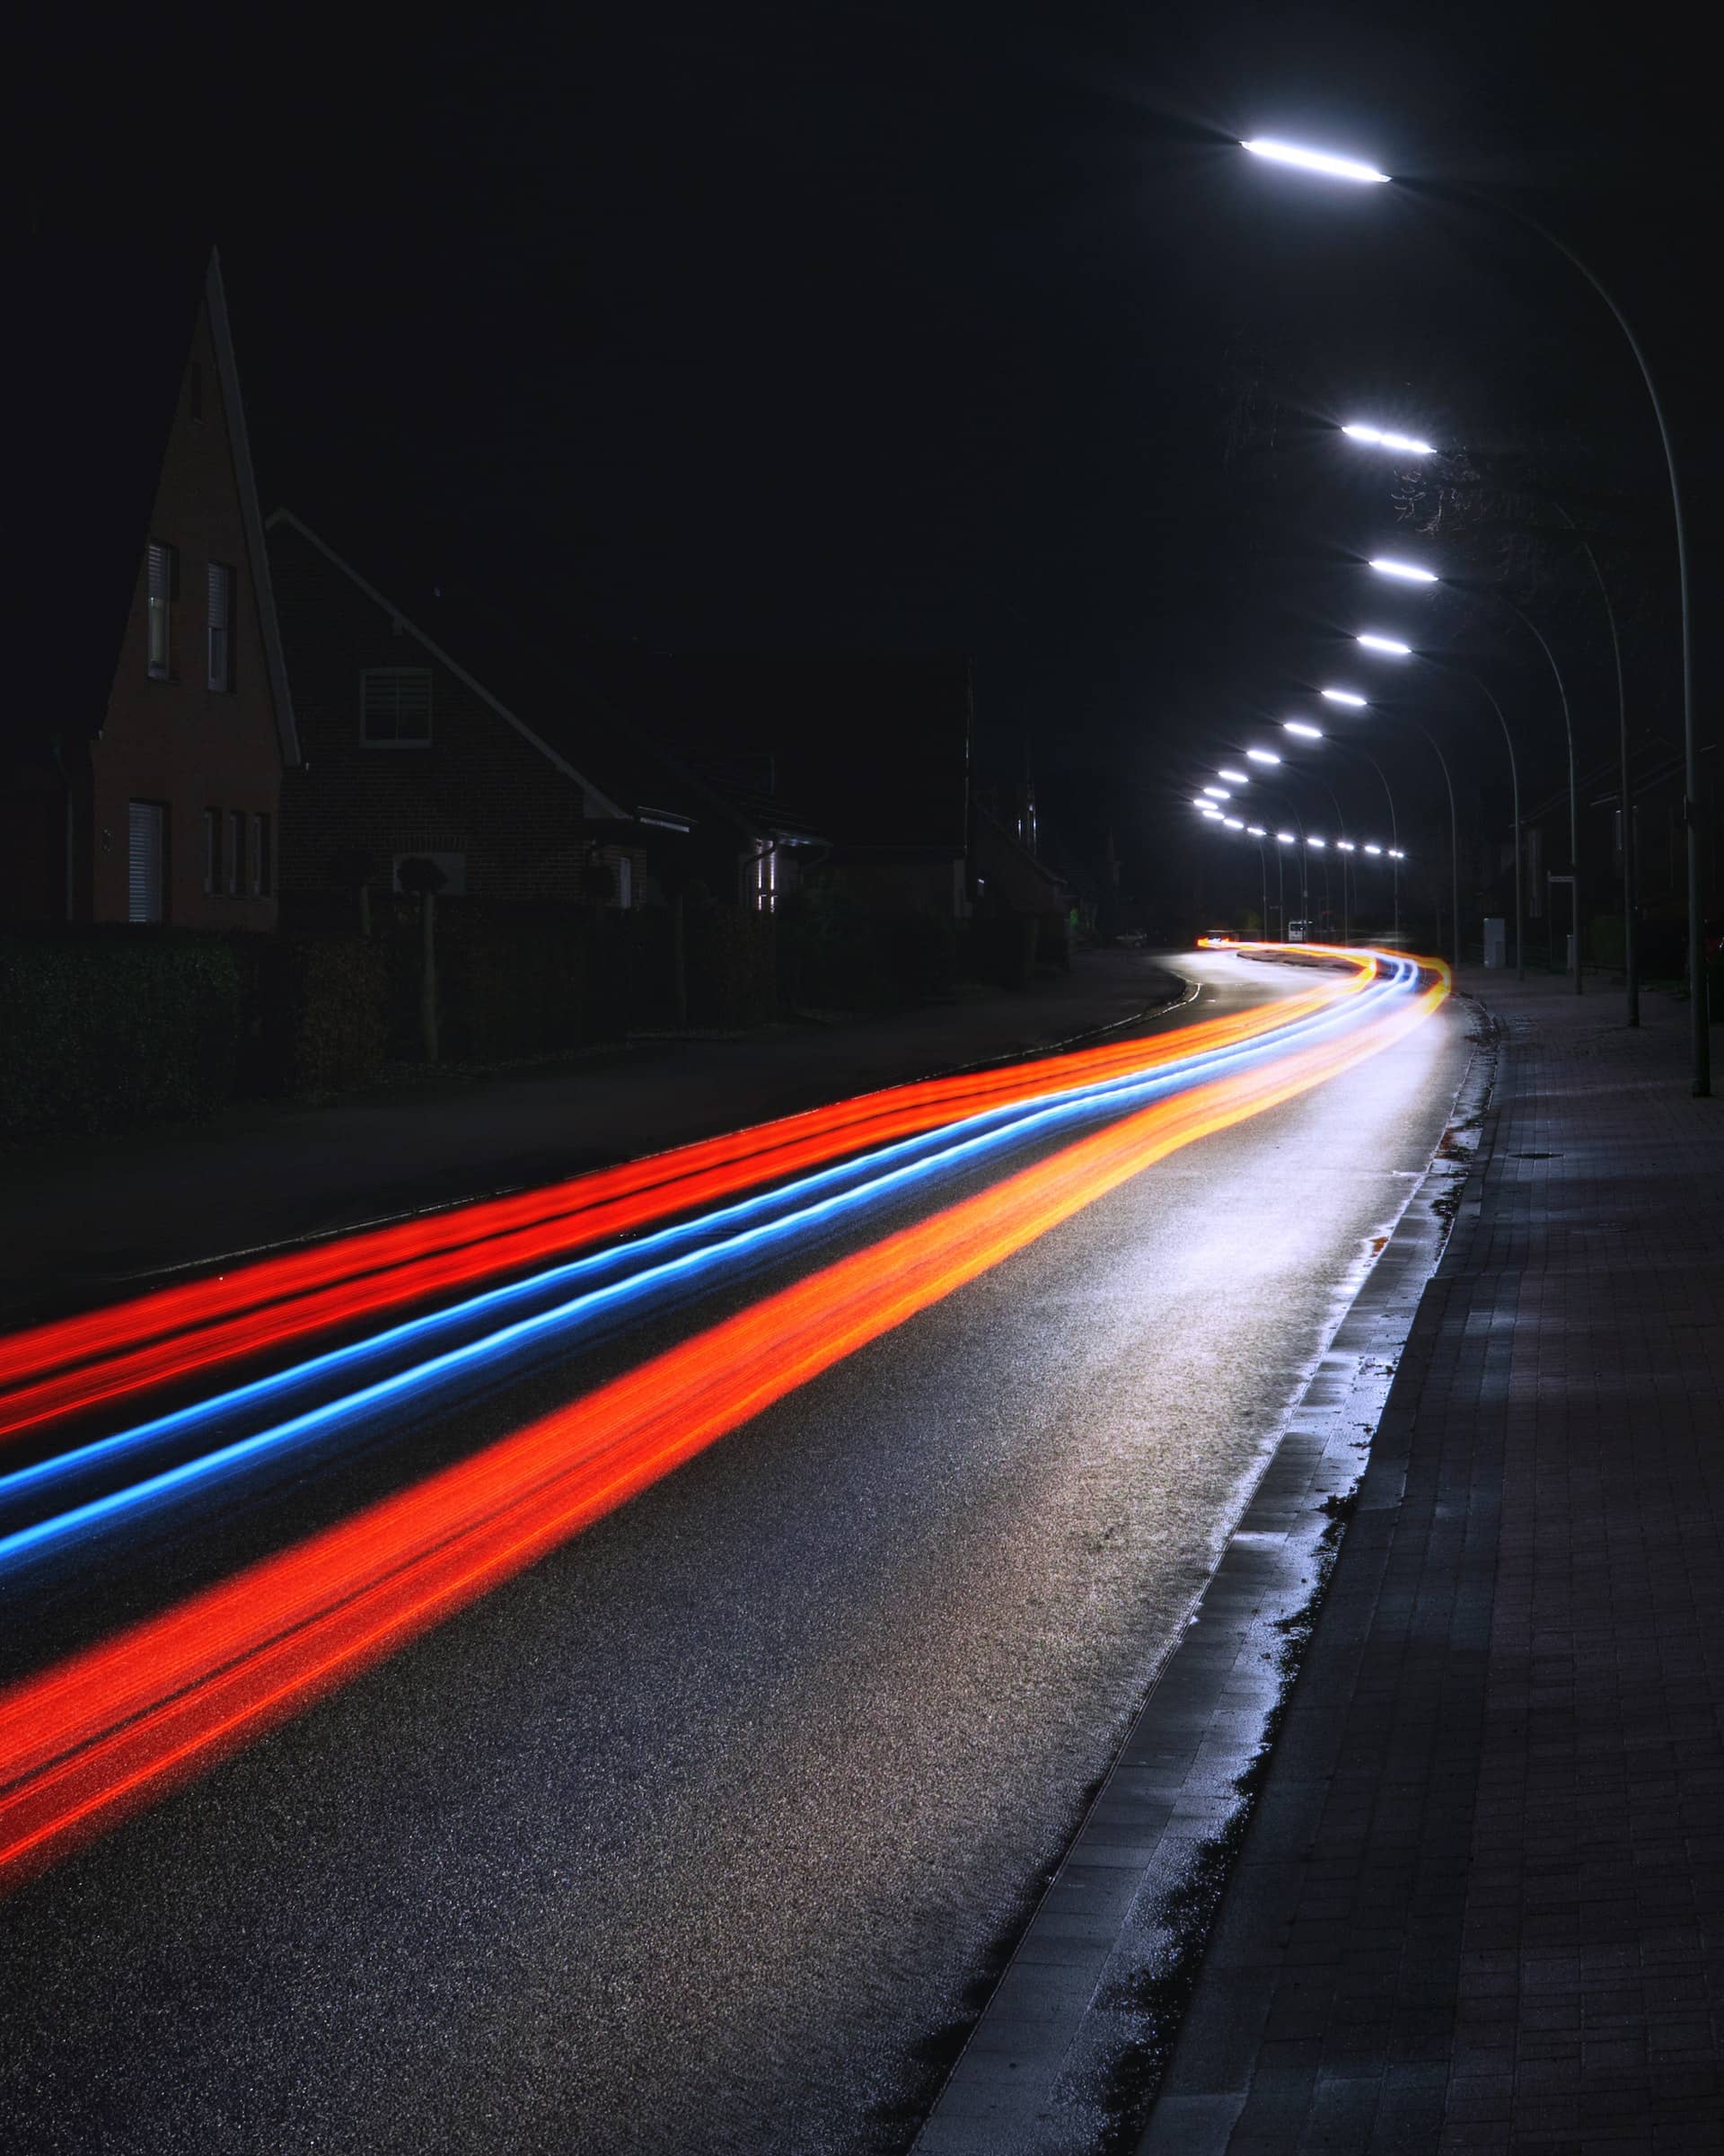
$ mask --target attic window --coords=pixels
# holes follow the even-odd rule
[[[363,670],[360,676],[362,741],[374,745],[427,745],[431,737],[431,670],[402,667]]]
[[[214,561],[207,564],[207,687],[212,691],[224,692],[232,689],[230,626],[233,573],[230,566]]]
[[[149,677],[163,680],[170,679],[172,660],[171,610],[175,593],[176,573],[175,549],[152,541],[147,546],[146,593],[146,618],[147,627],[146,665]]]

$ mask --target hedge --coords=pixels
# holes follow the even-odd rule
[[[966,969],[971,979],[1010,990],[1027,990],[1033,983],[1038,947],[1039,918],[1031,914],[974,917],[968,924]]]
[[[241,1074],[245,1091],[271,1096],[340,1091],[363,1084],[381,1071],[386,1051],[386,983],[383,954],[377,943],[355,935],[312,937],[286,934],[251,937],[245,1053]]]
[[[685,905],[684,921],[686,994],[689,1023],[694,1026],[731,1028],[761,1025],[773,1017],[777,1000],[775,921],[771,917],[735,906],[709,902]]]
[[[120,1129],[154,1120],[201,1117],[215,1113],[234,1091],[243,1021],[243,969],[230,939],[216,935],[153,928],[100,928],[0,937],[0,1134],[9,1137]]]

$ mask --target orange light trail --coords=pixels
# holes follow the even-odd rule
[[[1355,1032],[1154,1104],[957,1203],[803,1279],[464,1460],[16,1685],[0,1697],[0,1885],[13,1886],[339,1685],[545,1554],[796,1387],[1000,1263],[1172,1152],[1289,1100],[1388,1047],[1431,1013],[1448,992],[1446,973],[1432,986]]]
[[[517,1268],[552,1259],[808,1168],[993,1107],[1027,1100],[1268,1035],[1368,987],[1377,968],[1368,953],[1336,951],[1354,970],[1287,999],[1152,1035],[1003,1068],[886,1089],[535,1190],[354,1235],[0,1339],[0,1439],[340,1326]]]

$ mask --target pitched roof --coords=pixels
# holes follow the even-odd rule
[[[696,766],[730,771],[751,761],[770,777],[770,788],[831,842],[849,849],[962,855],[966,849],[972,691],[968,661],[955,656],[920,658],[864,653],[792,652],[780,654],[674,653],[638,657],[632,694],[678,753]]]
[[[10,355],[22,368],[13,407],[21,418],[13,437],[26,543],[18,549],[14,602],[31,635],[19,639],[22,679],[4,701],[0,744],[26,752],[45,749],[54,733],[91,736],[102,727],[201,299],[207,303],[250,548],[259,578],[267,658],[286,760],[298,761],[291,708],[268,594],[267,565],[218,260],[208,247],[94,247],[40,238],[30,241],[9,273],[13,320],[29,326]]]
[[[285,507],[277,507],[267,519],[267,530],[290,529],[309,543],[391,620],[399,621],[415,639],[561,772],[595,799],[605,814],[615,817],[625,814],[620,804],[572,763],[555,744],[474,674],[440,639],[449,632],[439,610],[438,636],[435,636],[377,588],[295,514]],[[462,642],[457,623],[456,642]]]
[[[473,594],[435,585],[411,601],[411,612],[377,588],[293,511],[277,507],[268,519],[269,530],[290,526],[463,682],[565,775],[579,782],[608,819],[674,827],[729,823],[747,838],[815,836],[811,827],[772,801],[736,787],[656,738],[635,708],[620,708],[606,670],[572,645],[537,637]],[[398,590],[415,581],[403,570]]]

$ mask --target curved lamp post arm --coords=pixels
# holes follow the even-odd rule
[[[1426,740],[1436,756],[1443,773],[1450,811],[1451,836],[1452,916],[1451,934],[1453,963],[1457,981],[1461,961],[1461,939],[1459,906],[1458,824],[1455,793],[1448,762],[1436,737],[1421,721],[1403,708],[1397,707],[1397,715],[1405,718]]]
[[[1565,730],[1568,765],[1570,835],[1570,871],[1572,875],[1573,986],[1575,994],[1582,993],[1580,886],[1579,826],[1578,770],[1571,709],[1564,679],[1548,639],[1527,613],[1514,601],[1493,585],[1472,587],[1483,591],[1511,612],[1538,642],[1550,667],[1557,687]]]
[[[1681,624],[1684,735],[1684,777],[1688,929],[1688,966],[1691,1015],[1691,1089],[1695,1097],[1711,1095],[1711,1060],[1702,919],[1703,900],[1700,841],[1700,779],[1693,655],[1692,576],[1681,480],[1669,419],[1643,348],[1624,311],[1605,282],[1574,248],[1532,215],[1509,199],[1465,189],[1415,180],[1406,183],[1413,191],[1446,193],[1506,212],[1563,257],[1604,303],[1629,346],[1651,405],[1666,463],[1675,531]],[[1631,813],[1625,789],[1623,807],[1625,841]],[[1631,1023],[1638,1022],[1638,998],[1631,1005]],[[1577,923],[1579,889],[1577,868],[1576,894]]]
[[[1635,858],[1628,720],[1623,659],[1617,620],[1605,580],[1592,545],[1561,502],[1552,501],[1551,505],[1576,538],[1587,560],[1605,609],[1612,646],[1619,720],[1620,793],[1622,824],[1623,947],[1627,1027],[1640,1026],[1638,954],[1635,932]]]

